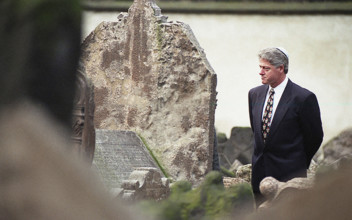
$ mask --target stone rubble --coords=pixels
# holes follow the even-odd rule
[[[128,180],[123,181],[122,186],[123,190],[120,196],[125,200],[131,201],[150,200],[160,201],[168,197],[170,193],[169,182],[167,178],[161,176],[159,172],[156,168],[146,167],[141,167],[134,170],[131,174]]]

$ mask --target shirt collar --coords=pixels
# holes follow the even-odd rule
[[[273,88],[275,92],[275,93],[283,91],[281,92],[283,92],[288,82],[288,78],[286,75],[284,81],[281,82],[277,87]],[[269,86],[269,92],[270,90],[270,89],[273,87]]]

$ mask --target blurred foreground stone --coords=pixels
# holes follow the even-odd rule
[[[73,101],[75,90],[76,71],[80,53],[81,29],[81,19],[80,0],[37,0],[33,1],[13,0],[0,0],[0,64],[1,68],[0,79],[0,108],[4,105],[19,102],[24,98],[29,99],[47,109],[52,118],[59,123],[62,123],[67,129],[71,128]]]
[[[98,182],[96,177],[85,162],[72,149],[69,135],[64,128],[60,128],[54,119],[44,110],[28,103],[26,104],[6,106],[0,113],[0,192],[0,219],[53,220],[69,219],[73,220],[82,219],[86,220],[109,219],[113,220],[120,219],[137,219],[135,210],[133,216],[129,210],[109,195],[104,189],[102,184]]]
[[[309,189],[313,187],[313,181],[312,179],[304,178],[295,178],[290,180],[286,182],[281,182],[272,177],[266,177],[261,181],[260,186],[260,191],[262,194],[266,199],[264,203],[259,206],[259,210],[260,209],[271,207],[272,203],[278,202],[286,196],[289,196],[289,193],[294,193],[299,191],[300,190],[304,190]]]
[[[324,173],[317,176],[313,187],[308,190],[301,190],[286,194],[277,202],[267,209],[260,211],[256,214],[245,219],[258,220],[279,220],[283,219],[290,220],[299,220],[303,219],[316,220],[347,219],[352,219],[352,213],[350,207],[352,203],[352,191],[351,187],[352,181],[352,174],[351,176],[352,165],[351,161],[342,164],[338,169]]]

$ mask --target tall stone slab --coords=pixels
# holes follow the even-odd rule
[[[94,118],[95,127],[99,129],[124,130],[130,130],[136,132],[143,137],[170,177],[176,180],[188,180],[196,184],[212,169],[212,160],[214,136],[214,115],[216,104],[216,75],[208,62],[202,49],[199,45],[189,26],[181,22],[167,22],[165,17],[161,15],[160,9],[153,0],[135,0],[127,13],[122,13],[117,16],[116,22],[102,22],[85,40],[82,46],[82,53],[81,60],[85,66],[87,76],[91,79],[94,85],[95,103],[96,107]]]

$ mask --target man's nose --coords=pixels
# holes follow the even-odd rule
[[[260,69],[259,75],[264,75],[264,70],[262,69]]]

